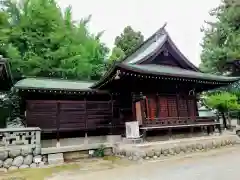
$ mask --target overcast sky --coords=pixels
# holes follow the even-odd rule
[[[178,47],[189,60],[197,66],[200,62],[200,51],[201,53],[200,43],[202,38],[202,34],[200,31],[201,26],[204,24],[204,20],[210,20],[209,10],[219,5],[221,0],[58,0],[60,6],[63,8],[72,5],[73,17],[76,21],[91,14],[92,18],[91,22],[89,25],[91,32],[97,32],[105,30],[102,40],[104,42],[110,47],[112,47],[115,37],[120,34],[125,26],[130,25],[136,30],[141,31],[146,39],[166,22],[168,23],[166,28],[175,43]]]

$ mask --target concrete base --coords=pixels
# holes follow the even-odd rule
[[[56,154],[48,154],[48,161],[49,165],[62,164],[64,163],[63,153],[58,153]]]
[[[114,143],[112,144],[117,143],[118,143],[122,141],[122,139],[121,135],[109,135],[105,137],[107,138],[106,139],[108,143]]]
[[[42,140],[41,143],[42,147],[45,148],[59,147],[72,146],[76,146],[86,144],[102,144],[107,142],[107,136],[87,136],[89,137],[84,137],[68,138],[60,139],[58,142],[57,139],[46,140]]]
[[[129,139],[131,138],[123,138],[122,142],[125,144],[138,144],[143,143],[143,139],[141,138]]]
[[[64,159],[65,160],[69,161],[67,160],[69,160],[84,159],[89,157],[89,151],[85,150],[87,151],[83,151],[69,152],[63,153]]]
[[[102,145],[106,148],[112,148],[113,146],[112,144],[108,143],[102,143],[100,144],[96,143],[94,144],[90,144],[86,145],[84,144],[72,146],[62,146],[57,148],[57,147],[42,148],[42,155],[53,154],[59,153],[72,152],[83,151],[88,150],[92,150],[97,149]]]
[[[238,136],[233,134],[223,134],[219,136],[208,136],[204,137],[188,138],[177,140],[160,141],[156,142],[152,142],[137,144],[118,144],[118,145],[114,147],[114,152],[117,152],[121,154],[121,152],[133,152],[144,151],[148,152],[153,150],[162,151],[162,149],[172,149],[178,147],[182,148],[183,147],[190,147],[198,145],[196,144],[201,144],[201,146],[208,148],[207,145],[211,145],[218,144],[219,146],[223,146],[227,144],[226,141],[230,144],[234,144],[240,142],[240,140]]]
[[[42,148],[62,147],[69,146],[90,145],[88,144],[100,144],[111,143],[113,144],[118,143],[122,141],[122,139],[121,135],[109,135],[105,136],[88,136],[84,137],[68,138],[60,139],[58,142],[57,139],[46,140],[42,140],[41,145],[42,143]]]

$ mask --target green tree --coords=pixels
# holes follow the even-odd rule
[[[129,56],[139,45],[143,43],[144,39],[144,37],[141,33],[140,31],[134,31],[132,27],[130,26],[128,26],[124,28],[123,33],[121,33],[119,37],[118,35],[115,39],[115,46],[119,48],[123,51],[126,56]]]
[[[123,50],[117,47],[114,47],[112,50],[111,56],[109,58],[109,63],[111,64],[115,61],[119,61],[123,59],[125,56],[125,54]]]
[[[210,15],[216,18],[216,22],[206,22],[207,25],[208,26],[202,29],[205,35],[203,39],[203,43],[202,46],[203,48],[201,56],[201,61],[200,68],[204,71],[223,74],[226,71],[225,66],[227,61],[232,61],[240,58],[240,5],[239,0],[224,0],[219,6],[211,11]]]
[[[0,52],[4,57],[8,57],[10,61],[11,67],[14,77],[19,76],[39,76],[78,79],[95,79],[99,79],[102,75],[104,68],[104,61],[108,52],[108,49],[99,39],[102,33],[95,35],[90,33],[88,29],[88,23],[90,20],[91,16],[81,20],[80,22],[73,22],[71,8],[66,8],[63,14],[62,12],[54,0],[18,0],[20,1],[3,0],[1,3],[3,8],[0,15],[3,23],[0,24],[0,39],[4,37],[1,44]],[[7,18],[7,23],[5,22]]]
[[[226,128],[227,127],[227,123],[225,113],[232,110],[238,110],[240,109],[240,105],[238,102],[238,97],[234,94],[232,94],[228,92],[218,92],[210,95],[205,98],[205,104],[209,107],[218,110],[221,115],[222,115],[224,127]]]

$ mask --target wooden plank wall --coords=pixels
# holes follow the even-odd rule
[[[55,131],[59,130],[61,131],[82,130],[100,128],[109,126],[112,119],[113,114],[112,107],[112,101],[64,101],[42,100],[27,100],[27,106],[26,119],[28,127],[35,126],[39,127],[45,131]]]

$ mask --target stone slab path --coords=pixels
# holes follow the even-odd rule
[[[190,156],[187,158],[178,157],[163,161],[155,161],[145,162],[141,164],[133,165],[126,167],[121,167],[109,169],[102,169],[100,168],[96,171],[93,170],[85,171],[80,170],[76,172],[70,172],[60,173],[47,179],[50,180],[91,180],[95,179],[100,180],[225,180],[229,179],[234,180],[240,180],[240,146],[233,147],[224,149],[214,150],[208,152],[204,152]]]

